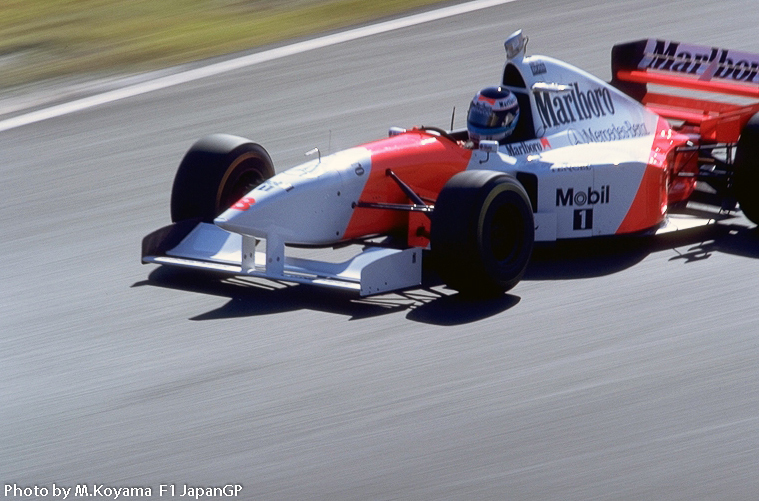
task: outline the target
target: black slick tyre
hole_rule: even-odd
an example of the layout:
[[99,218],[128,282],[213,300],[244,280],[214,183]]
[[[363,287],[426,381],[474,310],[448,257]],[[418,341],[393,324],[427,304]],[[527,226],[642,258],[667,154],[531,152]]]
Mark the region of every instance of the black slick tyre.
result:
[[520,183],[512,176],[499,172],[473,170],[457,174],[448,181],[437,198],[431,220],[431,253],[438,273],[447,286],[469,296],[491,296],[503,293],[514,287],[522,278],[530,259],[534,242],[534,219],[529,197]]
[[746,124],[738,141],[734,164],[733,186],[735,195],[745,216],[755,224],[759,224],[759,113],[756,113]]
[[255,187],[275,174],[270,156],[263,147],[244,138],[225,134],[214,134],[200,139],[188,150],[180,164],[174,180],[171,199],[171,218],[173,222],[194,219],[210,222]]

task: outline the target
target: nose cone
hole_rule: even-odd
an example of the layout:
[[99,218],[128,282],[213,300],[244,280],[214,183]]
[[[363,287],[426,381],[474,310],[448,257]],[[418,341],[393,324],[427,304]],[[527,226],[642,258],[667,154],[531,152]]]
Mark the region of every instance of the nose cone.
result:
[[358,201],[370,168],[370,153],[360,147],[297,166],[273,177],[257,187],[215,219],[215,224],[228,231],[266,239],[268,235],[276,235],[287,244],[320,245],[334,243],[342,238],[353,211],[353,203]]
[[286,194],[294,188],[290,185],[286,185],[278,176],[274,177],[257,187],[239,200],[215,219],[214,223],[223,229],[232,232],[264,238],[275,226],[280,228],[279,233],[283,233],[286,226],[284,222],[292,219],[291,205]]

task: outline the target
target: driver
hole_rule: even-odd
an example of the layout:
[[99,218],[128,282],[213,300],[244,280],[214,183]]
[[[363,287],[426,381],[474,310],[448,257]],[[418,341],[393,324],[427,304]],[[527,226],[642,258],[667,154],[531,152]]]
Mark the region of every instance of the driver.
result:
[[467,127],[470,139],[475,146],[482,140],[493,140],[501,142],[512,134],[517,124],[519,116],[519,107],[516,96],[507,89],[500,87],[488,87],[478,92],[474,97],[469,108],[467,122]]

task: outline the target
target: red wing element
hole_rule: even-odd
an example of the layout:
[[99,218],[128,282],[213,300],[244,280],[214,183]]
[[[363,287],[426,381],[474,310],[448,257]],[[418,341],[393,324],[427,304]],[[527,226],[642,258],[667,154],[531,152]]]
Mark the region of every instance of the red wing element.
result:
[[[751,116],[759,111],[759,102],[746,104],[746,98],[759,99],[759,55],[711,47],[651,39],[615,45],[612,51],[613,84],[647,106],[662,117],[694,127],[703,140],[710,142],[736,142],[743,128]],[[649,85],[661,86],[669,90],[683,89],[721,95],[721,99],[687,97],[649,91]],[[735,103],[724,103],[724,96],[734,96]]]

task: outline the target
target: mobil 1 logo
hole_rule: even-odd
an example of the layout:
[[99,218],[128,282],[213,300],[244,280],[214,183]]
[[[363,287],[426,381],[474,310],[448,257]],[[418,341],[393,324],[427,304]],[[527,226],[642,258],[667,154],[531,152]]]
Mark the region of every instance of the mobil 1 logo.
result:
[[610,199],[610,185],[604,185],[598,190],[594,190],[591,186],[584,190],[576,190],[573,188],[563,189],[559,187],[556,191],[556,207],[581,207],[573,209],[573,230],[588,230],[593,228],[593,206],[600,204],[608,204]]
[[573,230],[588,230],[593,228],[593,209],[574,209],[573,226]]

